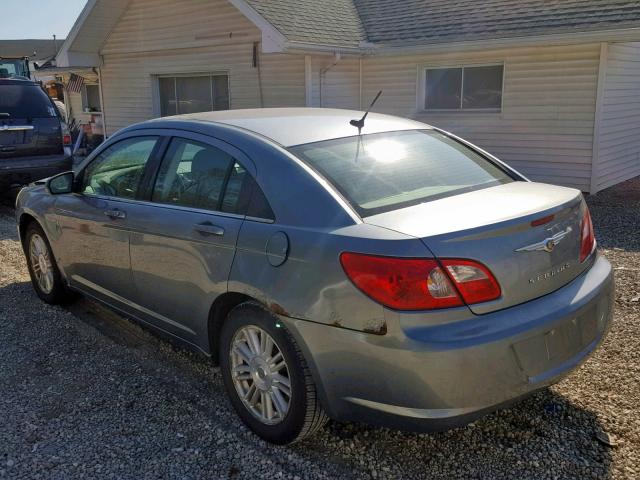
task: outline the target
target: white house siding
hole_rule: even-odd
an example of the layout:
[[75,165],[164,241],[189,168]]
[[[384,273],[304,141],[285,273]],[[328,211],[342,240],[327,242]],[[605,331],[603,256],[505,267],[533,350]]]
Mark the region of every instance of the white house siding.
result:
[[[317,107],[359,109],[359,77],[360,73],[359,58],[350,56],[341,58],[336,62],[335,56],[313,56],[311,66],[311,81],[312,97],[311,106]],[[322,95],[320,95],[320,84],[322,84]]]
[[640,175],[640,43],[615,43],[608,46],[604,87],[602,95],[599,128],[599,137],[597,143],[597,160],[595,172],[597,191],[636,176]]
[[253,44],[261,39],[260,31],[236,9],[225,0],[133,0],[101,51],[104,59],[102,74],[105,115],[109,134],[132,123],[157,116],[153,98],[155,75],[216,72],[228,72],[230,80],[230,108],[253,108],[263,106],[305,106],[304,57],[300,55],[264,54],[260,56],[260,77],[257,68],[253,67]]
[[[593,136],[600,50],[599,44],[569,46],[505,49],[455,53],[394,56],[369,56],[363,58],[363,105],[367,105],[380,88],[384,91],[374,111],[414,118],[456,133],[486,149],[534,180],[572,186],[587,192],[590,188]],[[502,111],[498,113],[428,113],[419,110],[417,102],[418,67],[484,64],[488,63],[505,63],[505,79]],[[358,106],[359,71],[357,59],[344,58],[327,73],[323,89],[323,106],[353,108]],[[315,57],[313,61],[314,99],[317,106],[317,93],[318,63],[331,64],[331,57]]]

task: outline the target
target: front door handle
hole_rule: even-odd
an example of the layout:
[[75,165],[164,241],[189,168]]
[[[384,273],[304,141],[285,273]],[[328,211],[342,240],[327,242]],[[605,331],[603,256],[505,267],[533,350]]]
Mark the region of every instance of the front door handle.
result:
[[126,217],[126,212],[116,209],[112,209],[114,210],[108,210],[104,211],[104,214],[108,217],[112,218],[113,219],[125,219]]
[[194,226],[194,230],[199,233],[205,236],[224,236],[224,229],[221,227],[207,222],[205,223],[198,224]]

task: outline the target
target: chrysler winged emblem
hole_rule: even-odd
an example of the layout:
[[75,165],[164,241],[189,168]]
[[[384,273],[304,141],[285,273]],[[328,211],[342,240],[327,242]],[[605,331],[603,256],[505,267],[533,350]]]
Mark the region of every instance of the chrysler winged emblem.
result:
[[568,227],[566,230],[558,232],[558,233],[539,242],[523,247],[519,248],[514,251],[518,252],[522,252],[543,251],[549,253],[553,251],[557,244],[558,244],[568,235],[572,232],[572,228]]

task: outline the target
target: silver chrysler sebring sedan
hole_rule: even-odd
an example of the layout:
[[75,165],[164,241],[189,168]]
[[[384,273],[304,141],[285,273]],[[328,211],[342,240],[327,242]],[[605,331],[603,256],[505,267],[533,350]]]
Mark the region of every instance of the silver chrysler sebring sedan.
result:
[[154,120],[131,126],[115,134],[74,170],[24,188],[16,201],[19,230],[33,284],[38,296],[47,303],[65,303],[78,291],[204,352],[219,362],[229,398],[241,419],[258,435],[273,443],[291,443],[312,434],[330,418],[425,431],[455,427],[559,380],[586,359],[603,340],[611,320],[614,288],[610,264],[597,254],[590,214],[579,190],[531,182],[496,158],[454,135],[415,121],[375,114],[359,120],[363,112],[323,109],[264,109],[202,113]]

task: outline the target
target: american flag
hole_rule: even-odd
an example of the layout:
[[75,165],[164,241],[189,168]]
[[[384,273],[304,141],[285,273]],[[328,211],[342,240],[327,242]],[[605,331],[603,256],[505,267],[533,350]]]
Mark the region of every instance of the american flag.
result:
[[85,79],[81,76],[72,73],[68,82],[66,86],[67,92],[80,93],[84,84]]

